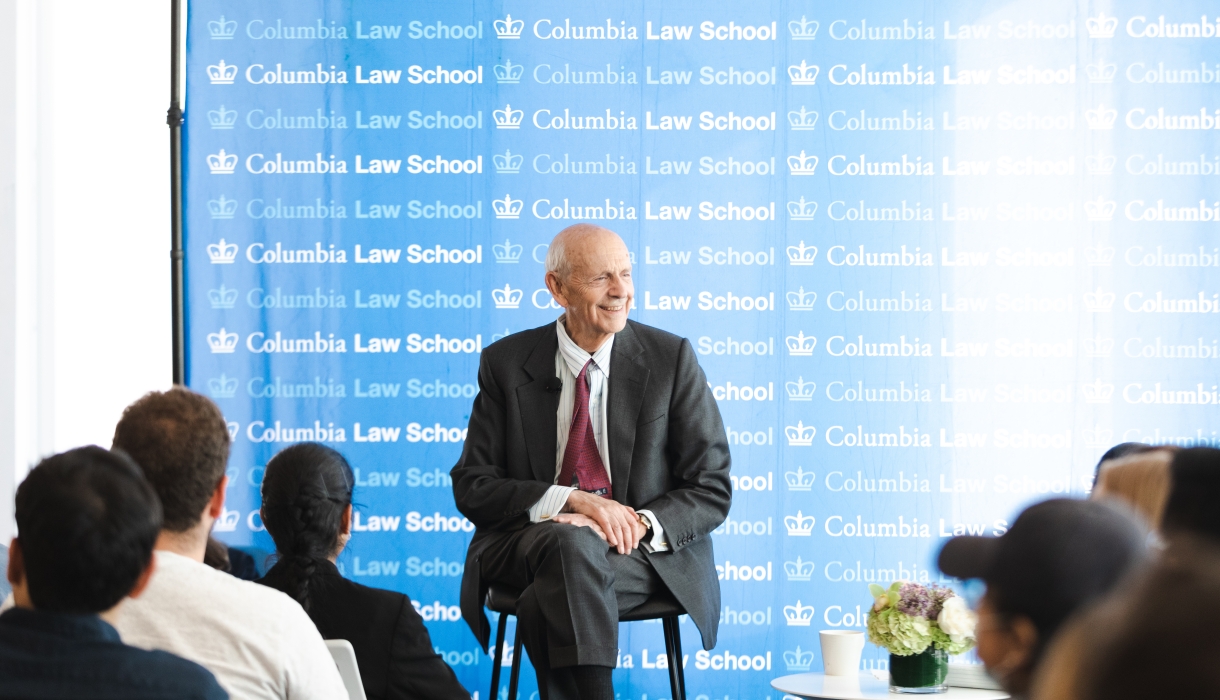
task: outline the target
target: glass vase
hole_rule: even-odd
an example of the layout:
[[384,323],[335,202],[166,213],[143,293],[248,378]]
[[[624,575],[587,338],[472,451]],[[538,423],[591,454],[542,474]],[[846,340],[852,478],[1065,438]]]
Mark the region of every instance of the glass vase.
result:
[[948,653],[930,646],[925,652],[907,656],[889,655],[890,692],[908,694],[928,694],[943,693],[947,691],[945,683],[948,672]]

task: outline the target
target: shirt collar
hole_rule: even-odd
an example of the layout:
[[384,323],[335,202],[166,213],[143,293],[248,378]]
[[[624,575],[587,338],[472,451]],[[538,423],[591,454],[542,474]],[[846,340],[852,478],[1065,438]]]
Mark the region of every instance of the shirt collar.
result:
[[574,376],[578,376],[586,363],[591,359],[604,376],[608,377],[610,368],[610,358],[614,339],[613,335],[599,348],[592,355],[586,351],[574,342],[567,334],[562,315],[556,322],[559,352],[565,363]]
[[96,640],[118,642],[120,637],[115,628],[96,614],[77,614],[12,608],[0,615],[0,624],[9,625],[80,641]]

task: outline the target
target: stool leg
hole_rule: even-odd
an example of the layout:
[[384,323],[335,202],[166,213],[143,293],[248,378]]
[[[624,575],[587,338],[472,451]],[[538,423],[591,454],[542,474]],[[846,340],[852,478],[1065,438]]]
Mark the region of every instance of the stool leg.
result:
[[515,628],[514,653],[510,674],[509,689],[507,700],[516,700],[517,696],[517,691],[521,665],[521,656],[522,646],[520,621]]
[[[672,634],[674,645],[674,657],[677,661],[676,665],[677,671],[679,690],[679,696],[681,700],[686,700],[686,694],[684,676],[683,655],[680,634],[680,617],[674,617],[671,624]],[[677,697],[672,700],[678,700]]]
[[493,657],[493,667],[491,683],[491,691],[489,695],[490,700],[495,700],[498,694],[498,690],[501,673],[501,667],[503,647],[506,631],[506,627],[508,614],[500,613],[495,644],[495,649]]
[[672,700],[685,700],[681,677],[682,672],[680,651],[675,650],[677,634],[676,625],[676,618],[666,617],[663,621],[663,630],[667,652]]

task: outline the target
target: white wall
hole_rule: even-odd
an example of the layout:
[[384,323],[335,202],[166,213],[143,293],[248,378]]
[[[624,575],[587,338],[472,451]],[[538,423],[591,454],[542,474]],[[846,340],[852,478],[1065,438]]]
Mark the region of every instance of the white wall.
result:
[[125,0],[119,4],[86,0],[0,0],[0,539],[10,536],[12,490],[35,460],[52,452],[88,443],[107,445],[122,408],[147,390],[167,388],[171,381],[170,343],[168,158],[169,0]]

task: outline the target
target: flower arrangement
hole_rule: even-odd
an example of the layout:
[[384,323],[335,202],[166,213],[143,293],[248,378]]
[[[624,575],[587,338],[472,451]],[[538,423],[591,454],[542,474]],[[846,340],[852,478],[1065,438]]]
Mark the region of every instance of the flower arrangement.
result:
[[867,630],[871,642],[886,649],[895,656],[909,656],[923,653],[930,648],[956,655],[972,649],[975,641],[976,614],[951,589],[898,581],[886,589],[876,584],[870,584],[870,590],[875,600],[868,617]]

